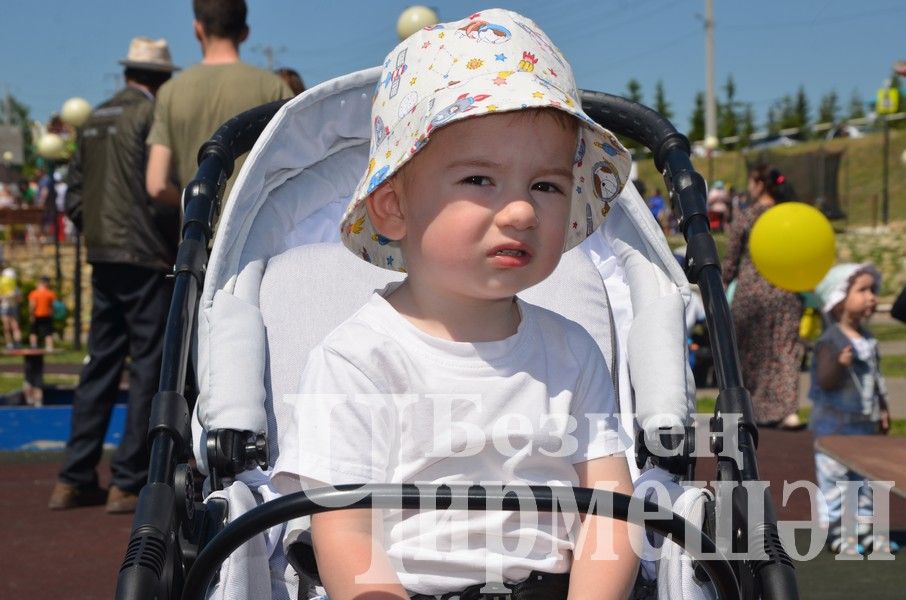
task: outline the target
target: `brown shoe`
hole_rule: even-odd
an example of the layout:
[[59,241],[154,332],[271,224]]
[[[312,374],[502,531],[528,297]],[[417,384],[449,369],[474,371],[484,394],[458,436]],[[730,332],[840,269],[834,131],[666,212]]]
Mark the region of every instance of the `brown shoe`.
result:
[[138,503],[138,495],[121,489],[115,485],[111,485],[106,500],[106,512],[111,514],[132,513],[135,511]]
[[106,502],[107,492],[101,488],[96,486],[86,487],[81,488],[74,485],[61,482],[57,482],[54,487],[47,507],[52,510],[64,510],[79,507],[100,505]]

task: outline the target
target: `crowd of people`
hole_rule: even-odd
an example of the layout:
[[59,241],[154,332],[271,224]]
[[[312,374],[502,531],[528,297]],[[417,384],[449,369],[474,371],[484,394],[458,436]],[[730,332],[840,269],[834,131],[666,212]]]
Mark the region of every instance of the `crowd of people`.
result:
[[[725,231],[727,240],[721,268],[733,319],[742,378],[751,396],[757,427],[797,431],[809,429],[814,436],[886,434],[890,428],[887,388],[879,369],[880,351],[867,322],[877,308],[881,274],[872,263],[850,263],[835,265],[809,296],[779,288],[767,280],[753,263],[748,239],[757,220],[775,205],[790,200],[792,187],[780,170],[762,163],[749,170],[746,191],[741,194],[717,180],[710,187],[706,203],[711,231]],[[815,450],[816,477],[825,501],[817,503],[818,519],[828,531],[828,550],[855,555],[882,548],[896,553],[899,544],[875,533],[865,524],[845,534],[842,522],[842,489],[837,482],[859,481],[863,478],[821,451]],[[802,320],[812,298],[816,298],[823,322],[819,338],[803,339]],[[667,234],[672,233],[669,208],[658,190],[647,200],[650,209]],[[810,370],[808,397],[813,406],[807,423],[800,418],[800,372],[804,367]],[[872,515],[873,507],[871,489],[864,485],[859,492],[858,515]],[[891,310],[892,317],[906,322],[906,288]],[[704,311],[700,308],[692,320],[704,321]],[[703,374],[700,384],[713,382]],[[693,340],[693,356],[700,340]]]
[[[732,185],[726,187],[723,181],[717,179],[710,186],[707,198],[707,213],[711,231],[722,233],[736,215],[740,214],[749,206],[750,198],[748,192],[735,189]],[[654,193],[646,201],[655,219],[661,227],[665,235],[674,235],[679,233],[677,220],[669,204],[665,200],[660,189],[656,189]]]
[[17,238],[30,243],[42,243],[52,241],[56,235],[61,242],[73,241],[75,234],[75,229],[71,221],[67,219],[63,210],[67,189],[67,185],[65,181],[66,167],[54,171],[52,176],[42,168],[37,168],[29,178],[19,178],[15,181],[0,182],[0,210],[13,210],[32,209],[36,212],[25,219],[17,229],[9,229],[5,234],[11,239]]
[[[182,70],[172,62],[167,41],[134,37],[123,60],[125,87],[94,110],[84,126],[67,178],[66,213],[84,237],[91,269],[92,308],[88,344],[89,358],[82,371],[73,402],[72,426],[63,464],[48,507],[58,510],[103,503],[109,513],[134,512],[147,475],[149,455],[146,438],[152,398],[157,390],[163,339],[172,286],[167,276],[174,262],[179,232],[179,192],[195,174],[197,150],[221,124],[241,112],[270,101],[292,97],[293,92],[283,77],[302,88],[301,78],[288,71],[278,75],[241,62],[239,48],[249,35],[245,0],[194,0],[194,33],[203,57],[200,63]],[[97,469],[121,374],[128,364],[130,379],[126,429],[111,462],[112,484],[108,490],[100,487]]]

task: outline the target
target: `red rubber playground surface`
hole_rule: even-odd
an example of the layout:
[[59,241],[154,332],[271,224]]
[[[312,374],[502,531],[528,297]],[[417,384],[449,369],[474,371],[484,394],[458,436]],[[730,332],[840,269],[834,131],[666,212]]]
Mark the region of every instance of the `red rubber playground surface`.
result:
[[[58,468],[59,454],[0,453],[0,599],[106,599],[114,596],[117,575],[132,525],[131,515],[107,515],[101,506],[53,513],[45,508]],[[796,563],[802,598],[902,598],[906,583],[905,552],[892,561],[859,560],[855,561],[835,561],[828,553],[822,552],[811,561]],[[808,432],[762,431],[758,456],[761,478],[770,481],[780,520],[806,520],[810,518],[808,503],[804,493],[796,492],[785,506],[780,505],[784,481],[813,480],[812,438]],[[906,543],[906,500],[890,495],[890,510],[895,539]],[[698,479],[714,479],[713,459],[699,459]],[[101,472],[103,482],[108,475],[105,464]],[[799,543],[800,550],[805,552],[805,543]]]

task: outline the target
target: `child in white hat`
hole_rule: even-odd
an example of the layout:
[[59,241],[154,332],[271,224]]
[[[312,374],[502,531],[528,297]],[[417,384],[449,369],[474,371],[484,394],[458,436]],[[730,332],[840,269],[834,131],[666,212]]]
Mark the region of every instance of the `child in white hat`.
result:
[[[305,488],[345,483],[478,483],[491,487],[532,484],[595,487],[632,493],[611,378],[596,342],[576,323],[518,299],[517,293],[542,281],[556,268],[562,253],[580,243],[599,226],[628,178],[631,158],[614,136],[583,113],[569,63],[532,20],[497,8],[422,30],[400,44],[388,56],[374,97],[370,161],[342,223],[342,240],[351,251],[379,267],[407,272],[406,280],[374,294],[370,301],[311,352],[302,376],[295,421],[281,431],[275,482],[285,487],[287,474]],[[310,526],[321,578],[332,600],[383,591],[389,599],[478,592],[505,584],[512,589],[535,590],[537,597],[624,597],[634,582],[638,561],[630,546],[629,528],[622,521],[546,513],[458,512],[344,511],[315,515]]]
[[[816,288],[828,325],[816,343],[809,396],[813,403],[809,426],[816,436],[886,434],[890,426],[885,383],[879,369],[880,358],[877,341],[865,325],[875,310],[881,278],[876,268],[869,263],[848,263],[834,266]],[[842,489],[837,485],[839,481],[861,481],[865,479],[824,453],[816,451],[817,479],[826,504],[819,507],[829,527],[828,548],[833,552],[849,553],[898,550],[896,544],[873,534],[869,525],[847,524],[851,535],[844,536]],[[859,490],[859,515],[871,516],[874,512],[871,488],[866,483]]]

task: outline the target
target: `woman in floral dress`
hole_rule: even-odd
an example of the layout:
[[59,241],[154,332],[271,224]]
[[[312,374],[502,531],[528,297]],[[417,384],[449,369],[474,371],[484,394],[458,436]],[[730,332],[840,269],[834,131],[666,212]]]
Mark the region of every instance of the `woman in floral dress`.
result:
[[798,417],[799,389],[799,371],[803,350],[799,337],[799,323],[802,311],[802,302],[797,294],[774,287],[758,273],[750,258],[748,240],[753,224],[766,211],[777,203],[780,189],[784,182],[783,175],[777,170],[761,165],[749,173],[748,190],[753,203],[733,220],[728,232],[728,248],[721,267],[725,286],[736,278],[737,282],[731,308],[745,387],[751,392],[756,422],[761,426],[797,429],[803,427]]

